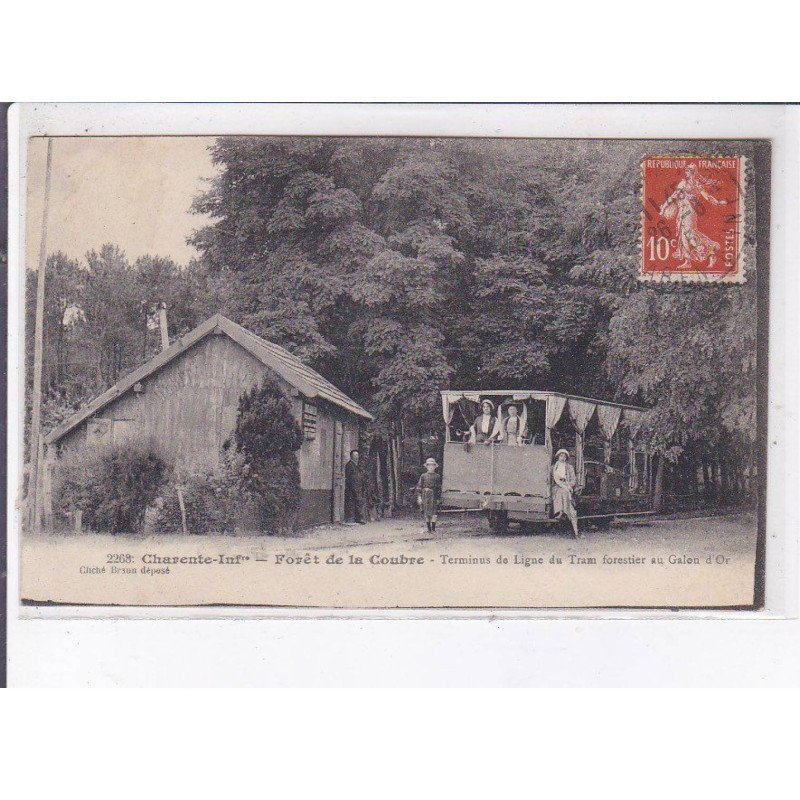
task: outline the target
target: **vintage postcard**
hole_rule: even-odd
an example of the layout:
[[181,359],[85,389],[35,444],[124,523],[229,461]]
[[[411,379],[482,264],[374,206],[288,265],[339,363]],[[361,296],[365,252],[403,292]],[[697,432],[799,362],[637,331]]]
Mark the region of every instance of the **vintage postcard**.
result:
[[688,138],[558,138],[543,136],[242,134],[222,129],[214,135],[31,135],[21,142],[24,242],[18,296],[24,304],[24,476],[18,489],[21,603],[26,607],[235,606],[299,609],[757,609],[763,606],[771,145],[764,139],[698,139]]

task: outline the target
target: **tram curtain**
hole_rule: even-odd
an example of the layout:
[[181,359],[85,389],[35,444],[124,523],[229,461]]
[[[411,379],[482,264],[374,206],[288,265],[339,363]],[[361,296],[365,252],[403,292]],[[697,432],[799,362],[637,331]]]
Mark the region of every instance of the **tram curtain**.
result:
[[582,489],[585,485],[585,468],[583,450],[583,443],[584,433],[589,422],[596,408],[596,404],[585,401],[569,398],[568,402],[569,414],[576,431],[576,475],[578,488]]
[[518,443],[522,445],[523,437],[528,437],[528,421],[527,404],[523,399],[522,404],[521,420]]
[[443,395],[442,398],[442,403],[443,417],[446,425],[450,425],[452,421],[454,411],[451,407],[448,397]]
[[604,463],[607,467],[610,465],[611,457],[612,440],[620,420],[622,408],[616,406],[597,405],[598,422],[603,437],[604,459]]
[[546,403],[545,436],[545,444],[552,459],[552,430],[557,424],[561,417],[566,402],[566,398],[557,396],[547,396]]
[[605,440],[609,441],[613,438],[620,420],[622,408],[615,406],[597,405],[598,420],[602,435]]
[[639,478],[636,457],[636,451],[634,443],[641,429],[644,419],[644,412],[640,410],[627,408],[623,410],[622,421],[628,430],[628,450],[629,472],[629,492],[636,492],[639,486]]

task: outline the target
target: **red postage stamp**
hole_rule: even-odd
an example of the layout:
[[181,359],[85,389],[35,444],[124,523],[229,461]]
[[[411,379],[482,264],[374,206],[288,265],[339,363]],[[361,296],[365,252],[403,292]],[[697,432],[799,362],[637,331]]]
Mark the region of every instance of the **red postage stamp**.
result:
[[642,160],[642,216],[641,237],[642,257],[638,280],[677,282],[744,283],[743,261],[744,215],[744,158],[739,156],[670,156],[648,156]]

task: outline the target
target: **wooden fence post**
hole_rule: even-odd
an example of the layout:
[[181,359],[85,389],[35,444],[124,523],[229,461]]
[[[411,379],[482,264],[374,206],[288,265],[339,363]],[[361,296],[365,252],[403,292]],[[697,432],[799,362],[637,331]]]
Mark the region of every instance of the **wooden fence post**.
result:
[[663,507],[663,493],[665,458],[660,453],[656,466],[655,483],[653,493],[653,512],[660,513]]
[[402,479],[400,474],[399,453],[399,447],[396,435],[393,435],[391,439],[391,451],[392,463],[395,479],[395,505],[401,505],[402,489]]
[[41,485],[41,518],[44,529],[50,531],[53,525],[52,473],[54,465],[53,448],[44,444],[44,437],[41,436],[42,445],[40,467],[42,476]]
[[182,530],[184,535],[188,535],[187,518],[186,511],[183,494],[180,486],[176,487],[177,491],[177,496],[179,504],[180,509],[182,526]]
[[380,460],[380,451],[379,446],[371,446],[371,452],[374,452],[375,479],[375,485],[377,496],[375,499],[375,509],[378,514],[378,518],[382,517],[384,508],[383,497],[383,488],[381,479]]

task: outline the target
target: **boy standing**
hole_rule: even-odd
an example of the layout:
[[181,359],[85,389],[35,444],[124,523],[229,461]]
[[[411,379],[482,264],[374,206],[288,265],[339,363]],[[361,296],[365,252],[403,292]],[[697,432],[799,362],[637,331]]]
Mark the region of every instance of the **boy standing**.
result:
[[438,506],[441,494],[441,476],[435,471],[438,465],[434,458],[428,458],[424,465],[426,470],[420,477],[416,487],[417,501],[426,520],[428,532],[435,532]]

